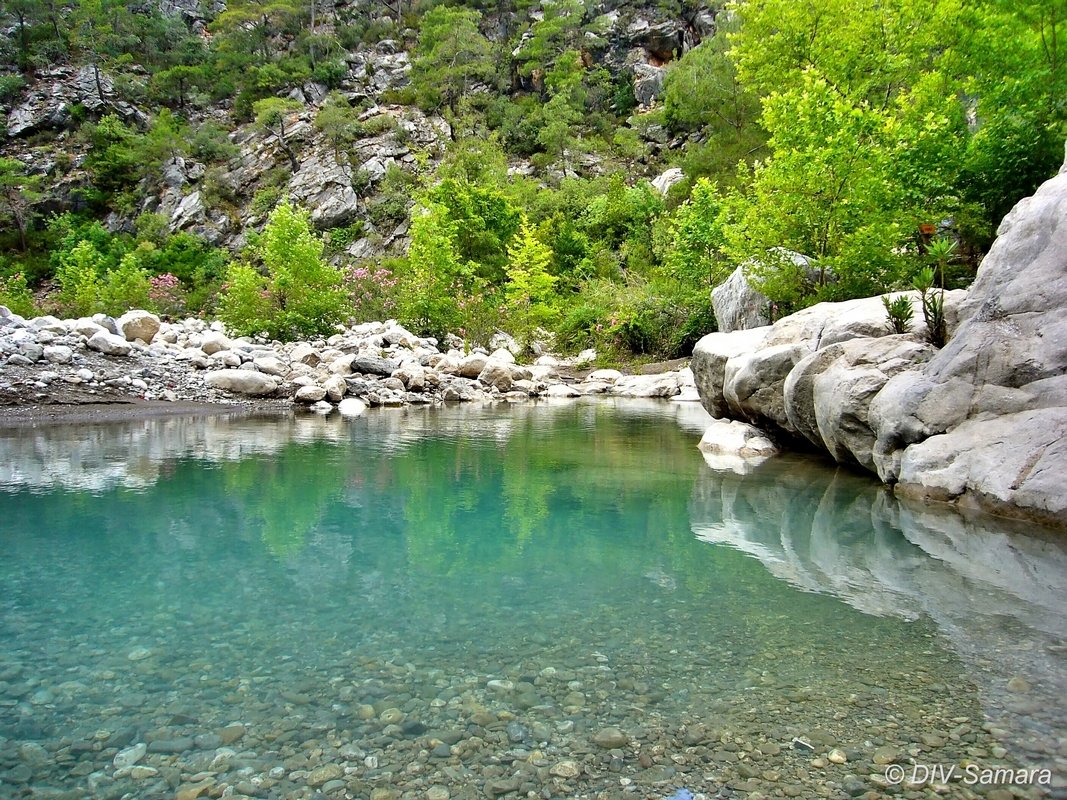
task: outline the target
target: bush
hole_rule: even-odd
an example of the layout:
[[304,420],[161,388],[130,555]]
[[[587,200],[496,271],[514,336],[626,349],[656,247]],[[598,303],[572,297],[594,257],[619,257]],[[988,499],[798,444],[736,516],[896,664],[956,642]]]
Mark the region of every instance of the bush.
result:
[[103,257],[90,241],[84,239],[76,245],[71,252],[65,255],[56,273],[59,290],[55,298],[59,310],[65,314],[76,317],[89,316],[101,310],[101,301],[102,287],[100,273]]
[[228,284],[220,304],[220,317],[235,331],[246,334],[264,331],[275,338],[290,340],[304,336],[327,335],[347,316],[349,309],[340,271],[328,265],[323,258],[323,242],[312,232],[309,215],[285,201],[274,210],[253,250],[253,255],[262,261],[266,277],[247,264],[232,265],[228,274]]
[[149,273],[141,267],[135,253],[130,253],[123,257],[118,268],[110,271],[105,275],[100,294],[104,312],[116,316],[130,309],[151,309],[150,292],[151,286]]
[[28,287],[25,276],[22,272],[16,272],[8,276],[0,276],[0,305],[6,306],[10,311],[25,317],[30,317],[34,315],[34,308],[33,297]]

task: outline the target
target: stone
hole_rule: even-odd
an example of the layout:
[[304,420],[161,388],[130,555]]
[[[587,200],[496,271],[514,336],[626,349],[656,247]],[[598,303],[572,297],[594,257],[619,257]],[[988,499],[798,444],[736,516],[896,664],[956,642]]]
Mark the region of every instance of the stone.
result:
[[376,375],[382,377],[391,377],[393,373],[399,368],[399,364],[394,360],[372,356],[360,355],[353,358],[350,364],[352,371],[362,374],[369,375]]
[[204,381],[210,387],[250,396],[267,396],[272,395],[277,391],[279,384],[275,378],[260,372],[238,369],[213,370],[205,374]]
[[873,763],[877,765],[888,765],[896,762],[900,760],[901,756],[900,752],[896,749],[890,746],[883,746],[876,749],[871,756]]
[[827,450],[838,462],[858,464],[874,472],[876,468],[874,454],[877,437],[869,421],[869,408],[872,401],[893,375],[929,360],[936,351],[930,344],[916,340],[909,335],[891,335],[876,339],[859,338],[831,345],[800,360],[789,374],[784,385],[784,409],[789,421],[789,428],[807,438],[810,442]]
[[178,788],[175,794],[175,800],[195,800],[203,795],[214,786],[216,782],[214,778],[208,778],[198,783],[185,785]]
[[122,750],[114,756],[112,764],[117,768],[131,767],[139,762],[147,754],[147,745],[143,743],[139,743]]
[[161,323],[159,317],[149,312],[142,310],[130,310],[116,320],[116,324],[119,330],[128,342],[139,340],[147,344],[151,343],[160,328]]
[[581,392],[566,384],[553,384],[546,389],[541,395],[545,397],[560,398],[573,398],[581,396]]
[[159,739],[148,743],[148,752],[152,753],[173,754],[180,754],[193,749],[195,744],[192,737],[180,737],[171,739]]
[[91,338],[96,333],[107,330],[93,320],[88,318],[80,318],[74,321],[73,330],[78,334],[87,338]]
[[739,421],[717,419],[709,424],[698,445],[699,449],[705,454],[737,456],[743,458],[765,458],[777,454],[780,450],[771,439],[759,428]]
[[343,399],[348,389],[348,385],[342,376],[334,375],[324,380],[322,385],[326,392],[326,396],[331,402],[338,403]]
[[265,374],[277,377],[283,377],[288,374],[289,368],[285,361],[276,356],[270,355],[253,358],[252,363],[256,370]]
[[593,738],[593,742],[599,747],[606,749],[616,749],[626,747],[629,742],[629,737],[617,727],[606,727],[598,731]]
[[345,417],[357,417],[366,412],[367,406],[365,402],[355,397],[346,397],[338,403],[337,408],[338,412]]
[[132,649],[127,655],[128,660],[133,661],[140,661],[151,657],[152,651],[146,647],[140,646]]
[[839,764],[845,764],[848,760],[846,755],[841,749],[834,749],[827,755],[827,759],[830,763]]
[[299,388],[293,398],[298,402],[310,404],[315,403],[322,400],[326,397],[327,391],[324,387],[312,384]]
[[495,797],[513,792],[517,792],[521,785],[520,779],[516,777],[510,778],[498,778],[487,780],[484,785],[485,794],[489,797]]
[[293,346],[290,356],[291,361],[297,363],[302,363],[314,367],[321,363],[322,357],[318,350],[311,345],[305,342],[299,342]]
[[633,68],[633,76],[634,82],[633,87],[635,100],[641,105],[649,106],[662,97],[663,91],[664,77],[666,72],[664,68],[648,64],[636,64]]
[[214,331],[209,331],[201,338],[200,348],[206,355],[212,355],[224,351],[229,351],[232,347],[232,342],[223,333]]
[[616,380],[613,387],[613,394],[623,397],[654,398],[670,398],[680,393],[680,387],[677,373],[663,373],[665,374],[641,375],[632,375],[624,376]]
[[232,744],[244,737],[246,729],[244,725],[240,723],[234,723],[219,730],[218,735],[222,744],[227,745]]
[[69,347],[62,345],[50,345],[43,348],[43,356],[49,363],[56,364],[69,364],[73,359],[73,350]]
[[746,330],[768,325],[770,321],[769,313],[770,305],[769,299],[750,284],[742,267],[737,267],[725,281],[713,289],[711,295],[713,310],[719,332],[727,333],[738,330]]
[[565,760],[557,763],[550,768],[549,773],[554,776],[568,779],[578,777],[581,773],[581,769],[577,762],[570,760]]
[[321,786],[329,781],[341,778],[344,774],[343,769],[338,765],[333,763],[329,763],[316,768],[309,772],[306,780],[308,785],[314,788]]
[[652,180],[651,184],[661,195],[666,196],[673,186],[683,181],[685,177],[682,169],[674,167],[668,169]]
[[513,382],[510,369],[508,364],[494,358],[489,358],[478,375],[478,380],[490,388],[494,388],[502,392],[510,391]]
[[472,353],[461,360],[456,370],[456,374],[462,377],[476,379],[485,367],[488,360],[488,356],[482,353]]
[[87,345],[88,348],[107,355],[118,356],[128,356],[132,350],[132,347],[127,340],[114,334],[101,330],[96,333],[88,340]]

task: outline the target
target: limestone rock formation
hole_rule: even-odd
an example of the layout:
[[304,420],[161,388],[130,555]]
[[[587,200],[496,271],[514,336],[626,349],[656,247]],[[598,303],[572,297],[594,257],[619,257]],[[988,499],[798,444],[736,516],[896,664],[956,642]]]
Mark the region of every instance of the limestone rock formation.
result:
[[903,493],[988,507],[1067,524],[1067,284],[1067,171],[1062,171],[1007,215],[971,289],[945,293],[949,342],[939,351],[929,344],[916,293],[910,293],[916,311],[913,329],[907,334],[891,333],[880,297],[819,304],[764,327],[711,334],[698,342],[692,368],[703,405],[713,417],[739,420],[760,426],[778,440],[822,448],[838,461],[863,466]]

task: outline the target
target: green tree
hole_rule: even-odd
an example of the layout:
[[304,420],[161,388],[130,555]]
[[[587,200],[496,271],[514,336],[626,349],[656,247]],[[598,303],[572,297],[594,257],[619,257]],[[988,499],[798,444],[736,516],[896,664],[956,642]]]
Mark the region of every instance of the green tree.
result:
[[8,219],[14,224],[18,232],[20,250],[27,250],[27,228],[33,216],[34,205],[44,197],[39,190],[41,182],[40,176],[28,175],[25,164],[16,159],[0,158],[0,219]]
[[343,289],[340,271],[326,263],[323,257],[323,241],[312,231],[308,214],[285,200],[273,210],[251,254],[262,266],[263,275],[248,263],[232,263],[227,273],[227,283],[220,301],[220,318],[234,331],[244,334],[265,332],[274,337],[289,340],[298,337],[330,334],[348,313],[348,301]]
[[286,139],[286,126],[290,116],[303,107],[299,101],[289,98],[270,97],[255,102],[253,108],[256,123],[264,132],[274,135],[283,151],[289,159],[292,171],[297,173],[300,165],[292,146]]
[[513,331],[523,338],[530,336],[537,327],[547,325],[559,315],[554,302],[554,289],[557,278],[548,271],[553,258],[552,250],[538,238],[536,230],[524,216],[520,228],[508,250],[507,282],[504,288],[504,294],[508,310],[513,322]]
[[151,287],[149,274],[140,264],[137,256],[132,252],[125,255],[117,268],[109,271],[104,277],[100,298],[105,313],[118,316],[130,309],[147,309],[151,307],[149,295]]
[[457,225],[451,218],[447,208],[432,202],[424,202],[412,211],[410,232],[411,242],[409,247],[406,273],[403,277],[405,289],[401,296],[400,311],[402,321],[418,333],[443,338],[445,334],[458,330],[464,316],[459,302],[467,286],[473,282],[470,267],[459,258],[456,245]]
[[455,116],[458,102],[478,83],[489,80],[493,73],[492,46],[479,30],[481,14],[475,10],[437,6],[428,12],[422,19],[419,30],[419,38],[411,71],[411,82],[419,103],[424,109],[435,110],[445,105]]
[[56,300],[62,311],[75,316],[88,316],[101,310],[101,297],[102,289],[100,275],[104,258],[89,240],[82,240],[63,258],[56,275],[59,290],[56,296]]
[[689,198],[676,210],[669,229],[669,243],[665,259],[665,265],[670,274],[690,286],[709,289],[725,280],[733,266],[724,255],[723,211],[720,194],[717,185],[703,178],[697,181]]

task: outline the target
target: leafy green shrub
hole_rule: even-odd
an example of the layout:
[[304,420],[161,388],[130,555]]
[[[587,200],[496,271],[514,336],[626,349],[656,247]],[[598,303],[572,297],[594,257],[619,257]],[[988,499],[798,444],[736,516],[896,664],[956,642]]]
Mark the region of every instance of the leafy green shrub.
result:
[[89,240],[81,240],[69,253],[65,254],[55,274],[59,289],[54,299],[61,311],[68,315],[78,317],[91,315],[101,310],[102,287],[100,273],[104,258]]
[[25,85],[25,82],[21,76],[16,74],[2,74],[0,77],[0,102],[6,102],[14,98],[22,89]]
[[108,271],[104,277],[100,295],[104,312],[116,316],[130,309],[147,309],[151,307],[150,294],[151,286],[149,273],[141,267],[136,255],[129,252],[122,260],[118,268]]
[[15,272],[7,276],[0,276],[0,305],[6,306],[10,311],[25,317],[33,316],[34,312],[33,296],[28,287],[25,276],[22,272]]
[[228,274],[228,285],[220,302],[220,316],[233,331],[246,334],[264,331],[276,338],[290,340],[298,337],[329,334],[348,315],[349,307],[340,272],[323,260],[323,242],[312,232],[309,215],[285,201],[275,208],[254,248],[254,255],[262,262],[266,275],[262,276],[247,264],[232,265]]
[[242,263],[233,263],[228,269],[218,308],[219,317],[231,332],[240,335],[252,335],[268,332],[269,322],[275,310],[265,279],[252,266]]
[[557,278],[548,271],[553,257],[552,250],[538,239],[535,231],[524,217],[521,226],[508,250],[507,274],[508,278],[504,291],[511,332],[518,337],[520,342],[525,344],[537,328],[547,325],[559,315],[553,291]]
[[892,299],[887,295],[882,295],[882,301],[887,313],[887,319],[894,333],[900,334],[907,333],[910,328],[914,313],[911,301],[906,295],[900,295]]

